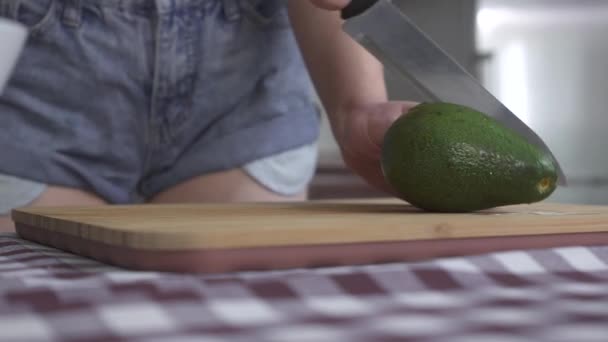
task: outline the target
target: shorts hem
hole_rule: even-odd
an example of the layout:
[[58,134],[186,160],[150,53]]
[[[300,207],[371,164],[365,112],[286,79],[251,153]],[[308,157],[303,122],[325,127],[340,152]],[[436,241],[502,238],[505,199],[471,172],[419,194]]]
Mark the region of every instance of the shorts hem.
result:
[[83,179],[77,175],[77,171],[70,171],[68,166],[62,166],[60,162],[53,159],[52,152],[47,153],[33,152],[30,148],[19,146],[6,140],[0,141],[3,146],[3,162],[0,166],[0,173],[25,179],[45,184],[48,186],[59,186],[72,188],[91,193],[110,203],[128,203],[130,199],[124,198],[116,198],[105,195],[98,192]]
[[[248,163],[315,142],[319,136],[319,128],[317,117],[302,112],[292,115],[283,115],[225,135],[218,138],[200,141],[181,157],[167,173],[158,176],[143,183],[140,193],[146,198],[152,197],[159,193],[190,179],[207,174],[235,169],[244,167]],[[217,151],[230,151],[219,155]],[[277,140],[283,143],[276,144]],[[288,128],[293,126],[293,130]]]

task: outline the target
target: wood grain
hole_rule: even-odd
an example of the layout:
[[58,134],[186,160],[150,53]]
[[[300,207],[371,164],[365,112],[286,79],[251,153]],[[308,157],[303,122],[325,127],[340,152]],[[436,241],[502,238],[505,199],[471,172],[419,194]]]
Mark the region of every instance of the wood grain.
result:
[[608,232],[608,207],[552,204],[547,203],[504,207],[475,213],[459,214],[443,214],[423,212],[404,203],[390,200],[348,201],[318,201],[298,203],[145,205],[87,207],[45,207],[17,209],[11,214],[15,223],[116,246],[150,250],[216,249],[361,243],[519,236],[604,232]]

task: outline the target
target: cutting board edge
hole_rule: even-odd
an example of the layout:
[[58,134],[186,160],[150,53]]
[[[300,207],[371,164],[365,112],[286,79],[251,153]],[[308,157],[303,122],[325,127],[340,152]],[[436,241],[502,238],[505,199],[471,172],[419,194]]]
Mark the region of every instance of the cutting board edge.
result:
[[608,233],[587,233],[559,234],[549,238],[545,235],[480,238],[470,238],[441,240],[395,241],[343,244],[283,246],[222,249],[162,250],[148,250],[107,244],[61,233],[51,234],[43,229],[20,224],[18,231],[22,238],[90,258],[116,266],[136,270],[187,273],[219,273],[243,271],[259,271],[292,268],[350,266],[398,262],[422,261],[436,258],[472,255],[521,249],[532,249],[577,246],[591,246],[608,244]]

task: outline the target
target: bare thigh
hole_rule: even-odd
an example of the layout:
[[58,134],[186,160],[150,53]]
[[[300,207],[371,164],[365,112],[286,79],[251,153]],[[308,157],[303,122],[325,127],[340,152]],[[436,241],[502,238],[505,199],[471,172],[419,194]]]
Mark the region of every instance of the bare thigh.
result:
[[[86,206],[91,205],[104,205],[106,202],[94,195],[80,190],[70,188],[50,186],[36,199],[28,205],[31,206],[59,206],[82,205]],[[0,216],[0,232],[14,232],[14,227],[13,222],[9,216]]]
[[234,169],[232,170],[196,177],[181,183],[165,191],[160,193],[151,199],[149,203],[181,203],[204,202],[265,202],[288,201],[303,201],[307,199],[307,190],[291,196],[285,196],[277,194],[260,185],[241,169]]

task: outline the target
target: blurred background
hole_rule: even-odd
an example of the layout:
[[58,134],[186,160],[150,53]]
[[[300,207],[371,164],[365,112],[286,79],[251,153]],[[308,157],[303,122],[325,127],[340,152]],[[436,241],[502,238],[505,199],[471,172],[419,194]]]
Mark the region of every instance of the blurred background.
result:
[[[559,188],[548,201],[588,204],[608,204],[608,136],[605,131],[608,127],[608,0],[394,0],[403,11],[517,115],[538,133],[546,142],[559,160],[569,180],[569,186]],[[327,123],[324,122],[320,147],[319,168],[311,189],[311,197],[318,198],[382,196],[344,167]],[[387,81],[391,100],[425,100],[408,81],[388,72]]]

